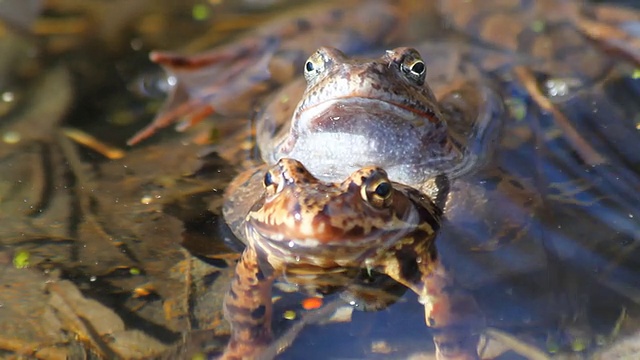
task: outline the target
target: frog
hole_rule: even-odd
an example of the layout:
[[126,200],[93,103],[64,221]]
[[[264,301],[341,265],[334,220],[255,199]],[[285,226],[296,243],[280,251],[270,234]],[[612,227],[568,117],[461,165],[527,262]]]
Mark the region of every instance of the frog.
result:
[[[363,170],[373,166],[394,184],[394,188],[411,189],[410,193],[431,200],[440,214],[444,212],[447,222],[454,224],[469,216],[469,212],[484,211],[487,223],[498,224],[505,237],[514,237],[514,231],[525,232],[532,213],[525,211],[500,212],[480,206],[488,201],[503,201],[504,194],[527,209],[536,205],[534,193],[498,169],[479,170],[490,152],[500,128],[501,104],[496,94],[482,82],[466,82],[437,98],[426,81],[426,66],[419,52],[412,48],[399,48],[387,51],[379,58],[350,58],[336,49],[323,47],[309,57],[310,66],[305,67],[307,85],[303,98],[294,109],[286,102],[273,102],[256,118],[257,144],[261,151],[264,165],[247,169],[228,187],[225,196],[224,217],[237,236],[250,247],[254,236],[243,230],[256,208],[267,195],[273,178],[283,179],[281,162],[294,163],[299,174],[305,174],[295,184],[313,184],[313,191],[279,193],[280,202],[271,206],[268,219],[287,225],[292,217],[305,217],[306,213],[300,213],[298,203],[315,202],[306,196],[330,200],[333,192],[319,181],[334,183],[350,168],[353,172],[344,177],[351,180]],[[435,148],[425,162],[419,153],[417,161],[385,151],[355,154],[355,162],[344,161],[342,168],[334,166],[326,170],[319,168],[315,157],[304,157],[306,150],[300,153],[281,151],[292,138],[297,140],[302,133],[307,139],[325,131],[321,125],[302,130],[302,123],[311,123],[333,117],[345,118],[345,123],[333,124],[332,131],[356,137],[373,125],[379,127],[366,135],[370,138],[389,139],[405,125],[408,130],[401,133],[405,141],[393,140],[387,144],[400,150],[416,136],[416,152],[426,143]],[[266,263],[275,268],[288,268],[306,259],[302,256],[310,249],[299,249],[294,245],[279,249],[259,248],[251,254],[268,254]],[[336,266],[353,268],[354,264],[324,264],[319,261],[335,261],[332,247],[319,241],[308,246],[316,251],[312,260],[324,271],[335,271]],[[348,203],[344,202],[328,211],[340,220],[345,215],[353,221],[370,221],[372,216],[361,210],[353,215]],[[377,265],[380,270],[416,292],[425,304],[430,302],[426,287],[417,286],[396,275],[385,265]],[[345,237],[323,225],[315,224],[306,228],[328,239],[341,239]],[[345,153],[353,150],[344,143],[326,141],[327,145]],[[286,227],[272,231],[270,238],[291,238]],[[370,251],[388,247],[359,241],[359,246]],[[497,196],[491,191],[478,191],[478,184],[498,188]],[[386,163],[368,156],[373,154],[391,157]],[[243,262],[256,261],[243,257],[237,271],[247,271]],[[324,103],[329,103],[333,113],[316,109]],[[476,345],[467,344],[465,352],[476,354]],[[234,299],[250,298],[260,292],[248,292]],[[265,172],[264,166],[275,166],[279,173]],[[277,116],[286,111],[292,114],[292,121],[283,121],[287,116]],[[406,117],[398,114],[399,102],[406,110]],[[459,343],[447,334],[443,343]],[[350,114],[364,114],[363,119],[350,119]],[[423,133],[415,129],[418,122],[425,128]],[[491,235],[501,236],[492,228],[486,231]],[[475,173],[483,174],[482,181],[475,178]],[[395,167],[401,161],[406,161],[407,166]],[[366,103],[366,109],[359,102],[362,98]],[[318,67],[325,69],[326,73],[317,72]],[[336,164],[341,159],[340,155],[335,157]],[[468,202],[469,198],[482,201]],[[368,111],[377,107],[380,111]],[[473,302],[464,296],[465,302]],[[352,124],[361,120],[363,124]],[[314,146],[322,146],[321,141]]]
[[[293,113],[281,110],[282,102],[272,101],[256,119],[256,139],[264,162],[271,163],[282,157],[293,157],[304,163],[315,175],[327,180],[342,178],[360,167],[371,164],[383,167],[395,181],[416,186],[443,172],[454,179],[468,172],[490,151],[485,151],[495,139],[500,123],[500,101],[493,91],[479,82],[466,82],[454,93],[444,95],[439,101],[426,81],[427,64],[415,48],[401,47],[385,51],[381,57],[376,59],[349,57],[336,48],[321,47],[310,56],[304,67],[306,87]],[[276,95],[280,99],[291,98],[290,87]],[[459,133],[450,130],[457,127],[464,130]],[[465,104],[452,104],[462,98]]]
[[[256,169],[249,169],[232,181],[226,191],[225,216],[233,232],[247,244],[238,265],[229,290],[225,296],[224,312],[232,327],[231,338],[222,359],[254,358],[259,356],[274,338],[271,332],[271,289],[274,279],[282,277],[298,285],[318,282],[324,274],[346,273],[355,268],[383,273],[415,292],[424,307],[426,324],[435,329],[436,354],[439,359],[459,358],[462,354],[476,358],[478,337],[483,320],[473,297],[455,285],[455,281],[439,260],[434,242],[436,234],[441,225],[442,211],[430,198],[412,187],[391,181],[384,169],[372,165],[358,169],[341,182],[320,181],[296,159],[283,158],[267,170],[265,165]],[[442,179],[442,191],[446,191],[446,179]]]

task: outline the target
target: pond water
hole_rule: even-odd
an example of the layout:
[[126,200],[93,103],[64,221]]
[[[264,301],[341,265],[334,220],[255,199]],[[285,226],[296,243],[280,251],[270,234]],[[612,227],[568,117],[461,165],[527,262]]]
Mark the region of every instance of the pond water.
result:
[[[452,180],[452,190],[460,199],[445,211],[445,222],[435,240],[439,256],[452,279],[478,303],[489,329],[483,335],[481,357],[506,359],[558,357],[619,358],[636,348],[640,277],[640,74],[640,14],[618,1],[611,7],[577,11],[573,1],[522,2],[523,12],[496,3],[400,1],[376,13],[371,2],[350,1],[323,3],[309,12],[292,1],[184,1],[143,0],[31,2],[0,0],[0,297],[0,357],[49,359],[166,358],[203,359],[222,354],[231,333],[221,305],[244,247],[223,219],[224,190],[239,172],[261,162],[249,133],[263,106],[284,98],[272,95],[301,76],[305,59],[320,45],[335,46],[352,55],[377,57],[396,46],[416,46],[427,65],[427,81],[439,95],[459,85],[461,80],[476,80],[504,99],[503,128],[481,170]],[[367,272],[338,291],[326,294],[319,309],[307,309],[310,295],[281,278],[273,288],[273,338],[263,356],[281,359],[361,359],[434,358],[433,332],[425,325],[425,309],[415,294],[380,274]],[[619,36],[600,25],[624,29],[626,38],[588,40],[587,32]],[[135,144],[126,143],[155,119],[163,121]],[[169,73],[148,59],[151,51],[163,62]],[[220,50],[203,57],[186,57],[218,46]]]

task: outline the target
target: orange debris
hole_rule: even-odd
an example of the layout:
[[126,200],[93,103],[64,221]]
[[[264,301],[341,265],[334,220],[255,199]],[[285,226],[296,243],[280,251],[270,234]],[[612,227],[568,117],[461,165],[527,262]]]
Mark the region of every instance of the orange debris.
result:
[[323,302],[322,298],[314,297],[309,297],[311,298],[307,298],[302,301],[302,305],[303,309],[307,310],[311,310],[320,308],[323,304]]

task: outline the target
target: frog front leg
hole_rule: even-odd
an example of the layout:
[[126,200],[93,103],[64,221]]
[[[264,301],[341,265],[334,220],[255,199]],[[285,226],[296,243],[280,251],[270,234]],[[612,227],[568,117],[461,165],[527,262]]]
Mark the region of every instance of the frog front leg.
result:
[[443,360],[479,359],[478,348],[481,333],[485,326],[485,320],[474,297],[468,292],[456,285],[451,275],[445,268],[438,258],[436,249],[430,241],[415,240],[414,243],[398,246],[383,259],[383,272],[409,288],[419,296],[419,301],[424,305],[426,325],[433,329],[433,338],[436,349],[436,359]]
[[271,327],[272,310],[271,295],[271,289],[275,277],[273,273],[267,274],[261,268],[257,252],[252,246],[248,246],[243,253],[241,258],[236,267],[235,274],[230,287],[224,298],[224,315],[231,326],[231,338],[221,358],[226,360],[252,358],[261,353],[271,342],[273,338]]
[[435,263],[431,264],[429,273],[425,273],[414,290],[420,297],[419,301],[424,305],[426,325],[433,329],[433,340],[436,347],[436,358],[442,360],[479,359],[478,352],[478,346],[481,332],[485,326],[485,321],[477,303],[471,294],[455,284],[451,276],[446,270],[440,261],[436,259]]

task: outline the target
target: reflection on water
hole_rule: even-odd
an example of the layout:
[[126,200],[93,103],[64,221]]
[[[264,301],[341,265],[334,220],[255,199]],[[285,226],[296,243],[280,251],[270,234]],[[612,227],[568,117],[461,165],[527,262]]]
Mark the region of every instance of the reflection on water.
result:
[[[368,5],[358,5],[359,17],[345,16],[334,3],[329,24],[300,21],[296,15],[285,15],[287,29],[271,29],[205,60],[212,63],[231,61],[228,72],[211,79],[199,73],[184,93],[147,59],[151,50],[179,49],[179,54],[199,52],[284,11],[282,1],[268,9],[244,3],[140,1],[60,1],[40,4],[40,17],[26,16],[20,2],[0,2],[0,212],[0,355],[76,359],[91,354],[104,358],[137,358],[155,356],[190,358],[202,353],[220,353],[229,339],[229,326],[223,319],[222,303],[242,248],[220,216],[224,190],[238,170],[254,165],[244,128],[263,97],[298,75],[308,54],[319,45],[336,45],[347,51],[366,53],[429,39],[440,42],[423,46],[429,81],[442,90],[461,76],[482,79],[500,92],[513,106],[492,165],[502,173],[482,172],[452,184],[464,200],[443,227],[436,241],[441,259],[461,286],[473,294],[490,326],[514,337],[521,345],[515,347],[498,335],[489,335],[488,357],[510,348],[504,358],[514,357],[514,352],[556,351],[604,351],[603,359],[624,351],[609,344],[637,331],[633,321],[638,311],[640,184],[638,77],[630,56],[618,56],[623,49],[636,51],[638,15],[631,11],[592,11],[611,27],[619,18],[630,36],[607,41],[606,52],[581,36],[555,9],[546,22],[536,17],[514,22],[515,12],[495,17],[489,4],[481,15],[453,1],[440,5],[454,9],[444,22],[418,2],[408,2],[419,21],[404,29],[404,17],[366,24]],[[273,293],[273,351],[288,347],[278,358],[406,358],[413,354],[434,354],[422,307],[413,293],[383,292],[394,301],[374,302],[381,296],[351,290],[327,296],[321,309],[303,309],[302,300],[308,296],[280,283]],[[225,107],[200,101],[212,89],[225,93],[226,114],[240,117],[201,123],[180,134],[165,129],[132,148],[125,142],[162,110],[163,94],[171,89],[178,104],[198,104],[220,112]],[[124,158],[109,158],[109,146],[127,150]],[[502,187],[507,183],[513,188],[535,189],[524,197]],[[70,138],[64,128],[74,128],[93,135]],[[524,211],[528,218],[497,229],[495,222],[521,218]],[[189,106],[175,114],[202,117]],[[184,66],[184,56],[172,57],[174,67]],[[350,303],[380,311],[356,312]],[[505,33],[522,33],[515,41],[504,37]],[[521,348],[532,343],[538,350]]]

